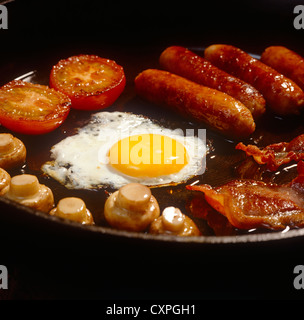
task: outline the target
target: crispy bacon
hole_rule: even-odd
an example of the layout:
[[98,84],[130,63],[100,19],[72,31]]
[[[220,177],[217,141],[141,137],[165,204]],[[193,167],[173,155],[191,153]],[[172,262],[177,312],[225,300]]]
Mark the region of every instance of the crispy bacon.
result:
[[209,185],[201,185],[187,186],[187,189],[200,191],[204,193],[206,200],[210,206],[227,218],[231,225],[239,229],[266,228],[274,230],[281,230],[287,227],[294,228],[304,227],[304,161],[298,162],[298,176],[288,184],[280,185],[247,179],[234,180],[220,187],[213,188]]
[[289,142],[283,142],[269,145],[262,149],[260,149],[254,145],[250,145],[246,146],[242,143],[238,143],[235,149],[242,150],[245,152],[247,156],[252,156],[255,161],[259,164],[263,165],[265,164],[268,170],[272,171],[276,171],[279,167],[292,161],[299,162],[300,160],[304,160],[304,133]]
[[219,236],[236,235],[237,231],[235,227],[231,225],[227,218],[218,212],[209,205],[205,198],[199,195],[199,196],[194,196],[189,205],[189,209],[194,217],[206,220],[208,224],[215,234],[215,235]]

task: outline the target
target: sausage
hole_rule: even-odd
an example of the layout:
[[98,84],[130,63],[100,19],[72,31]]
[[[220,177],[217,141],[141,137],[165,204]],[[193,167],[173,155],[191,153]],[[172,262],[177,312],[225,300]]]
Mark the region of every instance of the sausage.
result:
[[270,67],[259,61],[240,49],[230,45],[212,45],[205,49],[205,58],[219,68],[249,83],[262,93],[266,101],[267,106],[272,109],[274,113],[281,115],[299,114],[301,109],[304,105],[304,93],[298,85],[291,80],[287,78]]
[[220,132],[228,136],[233,137],[241,138],[249,136],[255,129],[255,123],[249,109],[245,107],[242,103],[230,96],[217,90],[200,85],[184,78],[166,71],[152,69],[148,69],[139,74],[135,80],[135,87],[137,94],[150,101],[158,104],[162,104],[174,111],[189,119],[199,122],[203,122]]
[[261,56],[261,61],[267,65],[268,65],[284,75],[292,80],[304,91],[304,58],[292,51],[285,47],[281,46],[272,46],[265,49]]
[[232,76],[220,69],[212,65],[209,61],[185,48],[177,46],[172,46],[163,51],[160,57],[160,65],[168,71],[176,74],[198,83],[218,90],[227,93],[244,104],[251,112],[254,118],[257,118],[265,112],[265,100],[259,91],[249,84],[237,78]]

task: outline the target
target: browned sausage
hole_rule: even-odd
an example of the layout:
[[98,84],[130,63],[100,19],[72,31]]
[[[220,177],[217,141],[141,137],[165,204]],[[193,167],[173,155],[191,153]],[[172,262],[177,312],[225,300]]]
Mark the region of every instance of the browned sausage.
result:
[[255,129],[255,125],[251,112],[242,103],[230,96],[222,92],[198,84],[177,75],[165,71],[153,69],[148,69],[139,74],[135,80],[135,86],[137,94],[152,102],[164,105],[188,119],[206,123],[213,128],[231,137],[243,138],[251,134]]
[[260,92],[251,85],[229,74],[214,66],[208,61],[202,57],[185,48],[177,46],[172,46],[163,51],[160,57],[160,65],[168,71],[179,75],[198,83],[218,90],[227,93],[244,104],[251,112],[254,118],[257,118],[265,112],[265,100]]
[[280,46],[272,46],[265,49],[261,56],[261,61],[266,64],[273,68],[287,77],[294,81],[304,91],[304,58],[292,51],[287,48]]
[[291,80],[287,78],[270,67],[259,61],[240,49],[230,45],[211,45],[205,51],[205,58],[213,64],[220,68],[252,85],[263,94],[267,104],[275,113],[282,115],[299,114],[300,110],[304,105],[304,93],[298,85]]

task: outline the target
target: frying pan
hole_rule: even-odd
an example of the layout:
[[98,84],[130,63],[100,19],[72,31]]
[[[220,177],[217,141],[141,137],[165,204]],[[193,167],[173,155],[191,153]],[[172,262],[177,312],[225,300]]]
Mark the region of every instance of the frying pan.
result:
[[[186,9],[165,7],[156,1],[144,8],[130,2],[113,5],[109,2],[82,5],[77,2],[64,1],[57,5],[32,1],[6,3],[9,14],[9,30],[0,30],[1,43],[0,84],[19,78],[47,85],[50,68],[61,59],[75,54],[90,53],[110,58],[124,67],[128,83],[123,94],[108,110],[127,111],[145,115],[169,127],[198,127],[158,107],[145,102],[135,95],[133,80],[140,71],[147,68],[158,68],[158,56],[169,45],[184,45],[202,54],[203,48],[213,43],[228,43],[238,46],[247,51],[259,55],[266,46],[277,44],[285,45],[303,54],[304,48],[299,46],[303,35],[293,28],[293,2],[287,6],[283,1],[274,10],[275,14],[270,16],[272,3],[257,1],[245,5],[236,1],[205,5],[202,12],[197,12],[198,3],[190,2]],[[163,278],[159,272],[165,268],[177,277],[181,269],[188,274],[189,283],[177,287],[175,282],[166,279],[177,292],[182,294],[190,290],[194,296],[210,297],[232,293],[236,296],[242,291],[254,296],[273,294],[296,294],[292,284],[294,266],[300,263],[298,259],[304,240],[304,229],[276,232],[249,233],[238,236],[215,236],[211,233],[200,237],[185,238],[120,231],[108,227],[100,213],[95,226],[84,226],[24,207],[0,197],[1,240],[3,244],[2,253],[4,257],[12,257],[33,276],[37,271],[37,258],[44,268],[52,269],[61,260],[61,267],[74,265],[85,269],[90,283],[98,283],[102,288],[102,295],[116,293],[109,288],[123,288],[120,292],[123,296],[128,288],[135,293],[134,287],[160,294],[156,282]],[[27,165],[20,171],[37,174],[41,182],[53,187],[56,200],[70,194],[88,197],[95,209],[101,213],[106,193],[103,189],[98,196],[84,191],[70,191],[40,173],[40,165],[48,159],[50,147],[88,121],[92,114],[72,110],[67,120],[60,128],[46,136],[36,137],[17,135],[28,147]],[[234,143],[208,130],[207,138],[215,144],[214,152],[207,159],[207,170],[203,177],[205,183],[217,185],[233,179],[233,168],[241,159],[240,154],[234,151]],[[257,139],[264,144],[290,140],[304,131],[301,119],[282,119],[267,115],[250,141]],[[191,194],[185,190],[185,183],[175,187],[157,188],[151,190],[163,207],[175,203],[185,205]],[[142,265],[150,274],[149,284],[143,285],[134,269]],[[104,268],[105,263],[111,270],[112,282],[96,275]],[[121,264],[129,277],[117,276]],[[260,264],[266,269],[266,274],[259,269]],[[260,285],[264,285],[264,292],[260,291]],[[55,275],[61,279],[59,270]],[[221,163],[221,172],[216,171]],[[93,270],[92,275],[88,276],[89,270]],[[222,290],[226,284],[229,289]],[[222,268],[225,263],[225,273]]]

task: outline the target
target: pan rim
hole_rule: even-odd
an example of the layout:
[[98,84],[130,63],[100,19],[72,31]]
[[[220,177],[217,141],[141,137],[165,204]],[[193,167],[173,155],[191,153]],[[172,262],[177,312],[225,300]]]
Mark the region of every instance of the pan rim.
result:
[[9,199],[0,196],[0,203],[2,203],[17,210],[20,214],[27,213],[29,214],[34,218],[38,219],[38,222],[50,222],[56,225],[60,225],[69,228],[77,229],[80,232],[89,233],[90,235],[107,236],[118,238],[158,242],[165,243],[203,245],[226,245],[239,244],[260,243],[274,241],[280,241],[297,238],[304,236],[304,229],[296,229],[288,230],[288,232],[281,232],[250,234],[227,236],[208,236],[200,235],[202,236],[183,237],[172,235],[167,235],[163,234],[157,235],[141,232],[136,232],[114,229],[115,228],[96,225],[83,225],[71,220],[61,218],[55,216],[51,216],[44,212],[28,207],[22,205]]

